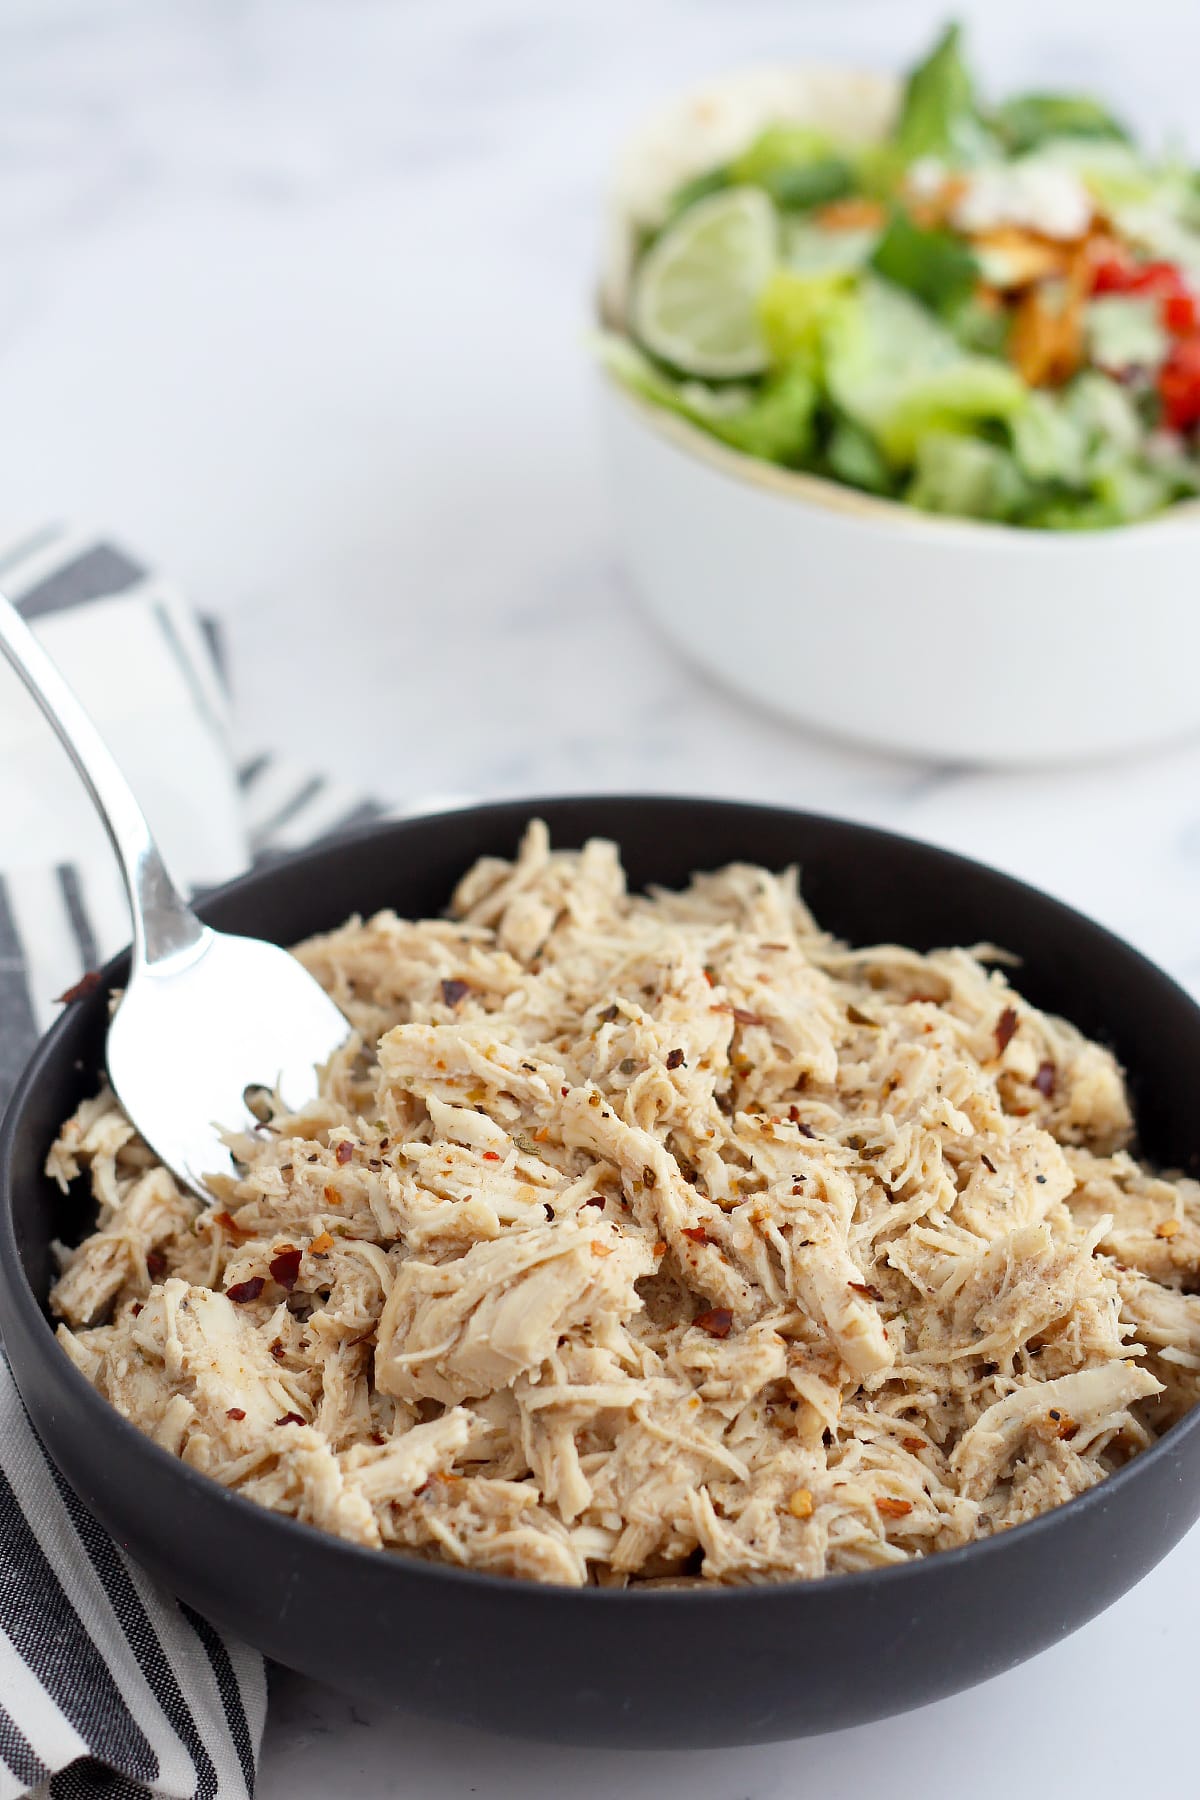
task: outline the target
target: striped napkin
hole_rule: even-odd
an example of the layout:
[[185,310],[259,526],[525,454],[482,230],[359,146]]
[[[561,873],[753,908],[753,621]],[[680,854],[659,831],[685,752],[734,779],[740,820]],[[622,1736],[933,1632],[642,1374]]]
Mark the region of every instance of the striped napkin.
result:
[[[56,1800],[129,1800],[149,1794],[199,1800],[250,1800],[265,1713],[266,1685],[262,1659],[156,1588],[86,1512],[42,1450],[0,1354],[0,1800],[31,1793]],[[0,588],[17,604],[93,715],[134,785],[179,882],[195,891],[229,877],[258,857],[290,849],[370,818],[381,810],[318,774],[289,767],[266,753],[236,761],[217,633],[198,620],[179,592],[111,543],[85,532],[50,527],[0,553]],[[59,1011],[55,997],[129,941],[129,915],[112,851],[63,752],[8,666],[0,663],[0,1108],[37,1038]]]

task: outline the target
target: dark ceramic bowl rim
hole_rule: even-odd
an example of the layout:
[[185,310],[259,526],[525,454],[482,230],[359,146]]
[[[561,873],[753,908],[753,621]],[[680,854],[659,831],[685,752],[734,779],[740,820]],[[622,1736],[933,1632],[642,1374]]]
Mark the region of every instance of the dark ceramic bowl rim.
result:
[[[71,1012],[69,1007],[43,1036],[19,1080],[0,1123],[0,1260],[20,1274],[8,1285],[27,1326],[66,1367],[61,1373],[101,1430],[115,1432],[114,1446],[147,1457],[165,1485],[176,1480],[275,1529],[301,1548],[313,1545],[362,1561],[386,1581],[389,1568],[413,1577],[505,1593],[535,1594],[543,1605],[670,1609],[761,1604],[772,1596],[797,1605],[807,1593],[835,1586],[848,1594],[883,1584],[893,1586],[917,1580],[932,1562],[940,1568],[993,1558],[1018,1536],[1024,1543],[1069,1526],[1069,1521],[1136,1479],[1150,1462],[1162,1459],[1184,1437],[1200,1430],[1200,1405],[1195,1406],[1148,1449],[1086,1491],[1032,1519],[993,1536],[884,1567],[803,1579],[675,1589],[570,1587],[496,1575],[357,1544],[249,1500],[182,1462],[134,1426],[104,1400],[63,1352],[25,1274],[13,1224],[11,1168],[12,1148],[28,1097]],[[703,800],[702,804],[748,815],[769,813],[847,826],[866,837],[901,845],[919,843],[945,861],[947,869],[975,869],[1104,935],[1159,979],[1168,979],[1142,953],[1062,901],[1002,871],[923,840],[830,815],[732,800]],[[696,802],[697,795],[545,795],[525,801],[496,801],[422,818],[508,813],[516,803],[532,817],[565,802],[632,803],[645,799],[664,804]],[[285,859],[298,871],[321,863],[341,846],[395,830],[399,820],[367,825]],[[206,894],[197,910],[254,889],[260,872],[252,870]],[[121,983],[129,954],[125,949],[100,970],[102,991]]]

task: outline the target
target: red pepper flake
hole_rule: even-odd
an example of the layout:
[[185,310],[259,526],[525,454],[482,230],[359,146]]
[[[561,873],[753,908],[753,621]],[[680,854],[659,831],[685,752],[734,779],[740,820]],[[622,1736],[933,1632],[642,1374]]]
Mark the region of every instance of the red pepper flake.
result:
[[1078,1434],[1080,1428],[1078,1423],[1069,1414],[1056,1409],[1050,1409],[1048,1416],[1055,1426],[1055,1434],[1060,1440],[1069,1441]]
[[1033,1086],[1047,1099],[1052,1098],[1056,1090],[1057,1082],[1057,1070],[1055,1064],[1047,1059],[1040,1063],[1033,1080]]
[[916,1436],[904,1436],[901,1441],[904,1448],[915,1454],[919,1453],[927,1447],[924,1439]]
[[1012,1007],[1005,1007],[1001,1013],[995,1027],[994,1032],[998,1053],[1002,1055],[1018,1028],[1018,1015]]
[[147,1269],[151,1277],[157,1279],[167,1270],[167,1260],[163,1252],[157,1249],[152,1249],[147,1253],[146,1260]]
[[500,1154],[494,1151],[487,1151],[483,1153],[483,1160],[492,1161],[497,1161],[501,1160]]
[[732,1328],[733,1320],[732,1310],[726,1308],[715,1308],[700,1313],[694,1318],[693,1323],[714,1338],[721,1339],[727,1338]]
[[295,1286],[299,1274],[302,1258],[302,1251],[291,1245],[285,1245],[280,1248],[270,1262],[269,1267],[272,1278],[281,1286],[289,1291]]
[[691,1242],[698,1245],[710,1244],[714,1241],[707,1231],[703,1226],[682,1228],[682,1235]]
[[289,1411],[274,1422],[279,1426],[290,1424],[303,1425],[306,1423],[303,1416],[293,1411]]
[[685,1065],[685,1058],[682,1048],[674,1048],[668,1054],[666,1060],[666,1067],[668,1071],[673,1071]]
[[652,1253],[656,1259],[660,1259],[666,1255],[668,1247],[664,1240],[658,1240],[653,1247]]
[[354,1153],[354,1145],[352,1141],[345,1139],[339,1141],[336,1147],[335,1154],[336,1162],[340,1165],[346,1165],[352,1160]]
[[703,975],[706,982],[710,987],[716,986],[716,977],[714,971],[706,965],[703,970]]
[[69,1004],[80,999],[86,998],[96,991],[101,983],[101,977],[98,971],[88,970],[79,981],[58,996],[57,1004]]
[[226,1297],[235,1304],[242,1304],[252,1302],[260,1296],[265,1285],[265,1278],[258,1276],[253,1276],[242,1282],[236,1284],[226,1290]]
[[561,1097],[566,1098],[569,1094],[570,1089],[566,1086],[562,1086],[560,1090]]
[[144,1310],[142,1302],[135,1302],[131,1307],[131,1313],[133,1317],[137,1317]]
[[240,1225],[226,1209],[213,1214],[213,1222],[236,1241],[241,1242],[254,1236],[254,1231]]
[[459,979],[442,979],[440,984],[443,1003],[452,1008],[457,1007],[470,991],[469,984]]
[[370,1434],[370,1439],[372,1443],[378,1446],[383,1446],[387,1441],[383,1433],[373,1430]]
[[888,1497],[875,1500],[876,1509],[879,1513],[888,1518],[900,1518],[905,1516],[913,1510],[912,1502]]
[[226,1417],[234,1421],[243,1421],[246,1417],[245,1409],[238,1407],[230,1407],[226,1413]]
[[852,1282],[847,1285],[854,1291],[877,1302],[881,1302],[884,1298],[883,1294],[874,1286],[858,1282]]

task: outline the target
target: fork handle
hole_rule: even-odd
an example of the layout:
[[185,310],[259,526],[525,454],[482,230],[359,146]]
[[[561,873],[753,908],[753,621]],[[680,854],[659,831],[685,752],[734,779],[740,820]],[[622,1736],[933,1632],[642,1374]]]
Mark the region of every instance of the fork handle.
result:
[[143,812],[127,780],[93,722],[58,669],[11,602],[0,593],[0,648],[54,729],[82,779],[108,833],[122,870],[133,921],[134,966],[150,966],[202,943],[209,934],[174,884]]

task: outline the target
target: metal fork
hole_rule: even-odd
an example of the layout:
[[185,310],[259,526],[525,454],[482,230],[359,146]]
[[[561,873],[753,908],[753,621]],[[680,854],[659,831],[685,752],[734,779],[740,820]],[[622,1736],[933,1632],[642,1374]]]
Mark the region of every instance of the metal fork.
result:
[[177,1178],[205,1199],[213,1198],[208,1177],[235,1171],[220,1130],[244,1129],[251,1121],[248,1098],[256,1089],[278,1090],[288,1108],[299,1108],[317,1093],[317,1071],[347,1038],[350,1027],[344,1015],[300,964],[284,950],[262,940],[219,933],[199,920],[174,883],[132,790],[90,717],[12,603],[0,594],[0,647],[54,729],[81,777],[106,827],[124,877],[133,921],[132,972],[108,1031],[106,1058],[109,1078],[122,1106],[142,1137]]

